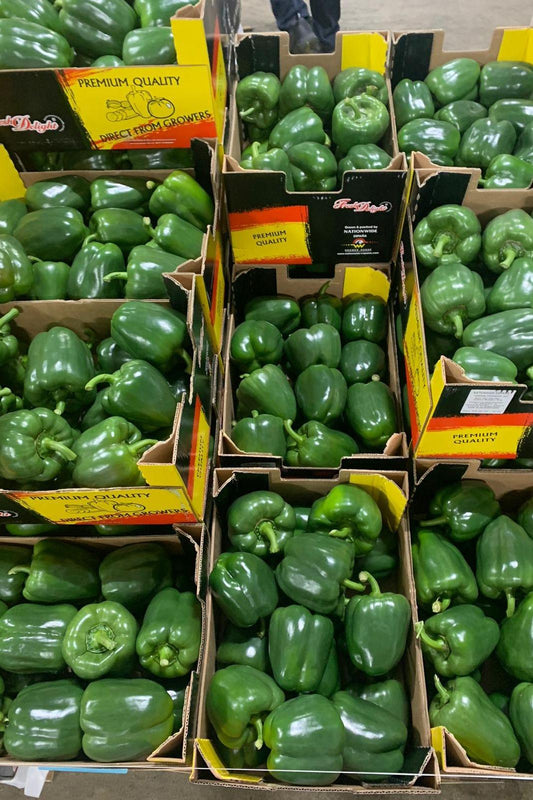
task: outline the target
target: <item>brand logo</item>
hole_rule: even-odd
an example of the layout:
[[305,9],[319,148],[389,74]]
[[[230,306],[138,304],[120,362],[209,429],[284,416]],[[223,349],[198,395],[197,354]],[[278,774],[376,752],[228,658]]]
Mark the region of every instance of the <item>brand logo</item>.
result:
[[352,242],[352,246],[356,249],[361,249],[365,247],[369,243],[367,239],[363,237],[356,237]]
[[0,518],[15,518],[19,515],[15,512],[7,511],[0,510]]
[[13,132],[35,132],[39,134],[43,134],[49,132],[60,132],[64,130],[65,126],[64,121],[58,116],[52,114],[46,116],[42,121],[38,120],[32,120],[29,115],[17,115],[13,116],[9,115],[0,119],[0,127],[7,127],[11,128]]
[[340,198],[334,201],[333,206],[334,209],[348,209],[353,211],[356,213],[389,213],[392,209],[392,205],[389,201],[385,201],[375,204],[370,201],[352,201],[351,198]]

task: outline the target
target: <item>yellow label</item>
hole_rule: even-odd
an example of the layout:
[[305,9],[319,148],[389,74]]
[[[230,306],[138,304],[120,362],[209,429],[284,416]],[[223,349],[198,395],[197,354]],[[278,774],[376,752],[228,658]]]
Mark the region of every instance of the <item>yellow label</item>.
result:
[[219,353],[222,348],[222,337],[224,317],[225,282],[222,258],[222,250],[219,232],[216,237],[209,237],[207,260],[212,263],[213,272],[210,299],[208,296],[203,276],[198,277],[196,285],[200,302],[205,316],[209,337],[215,353]]
[[[447,429],[432,429],[432,425],[442,420],[432,419],[422,435],[416,450],[417,458],[502,458],[515,458],[519,443],[524,434],[524,424],[501,426],[497,420],[492,424],[470,427],[466,416],[463,423]],[[501,422],[504,422],[505,415],[501,415]]]
[[514,30],[510,29],[504,31],[500,48],[498,54],[498,60],[512,60],[533,63],[533,28],[527,28]]
[[140,462],[138,465],[140,471],[149,486],[163,486],[185,490],[185,485],[177,467],[173,464],[169,463],[146,463]]
[[262,263],[275,264],[296,264],[313,263],[308,246],[308,209],[304,207],[281,207],[276,209],[270,209],[230,214],[231,236],[235,262],[250,264]]
[[370,267],[346,267],[345,272],[343,290],[343,297],[353,293],[368,294],[378,297],[387,302],[390,291],[390,282],[385,273]]
[[222,46],[219,40],[215,45],[215,50],[214,55],[215,61],[212,67],[212,71],[214,84],[213,88],[214,92],[215,111],[217,132],[219,139],[223,139],[227,92],[227,80]]
[[387,41],[382,35],[376,32],[371,32],[367,33],[342,34],[342,49],[341,70],[351,67],[362,67],[377,71],[381,74],[385,73],[387,57]]
[[227,769],[223,764],[211,740],[207,739],[196,739],[197,748],[205,762],[209,767],[217,778],[224,781],[238,781],[253,784],[257,784],[262,782],[262,778],[257,775],[243,773]]
[[4,146],[0,145],[0,173],[1,177],[0,184],[0,201],[23,198],[25,194],[26,188],[23,183],[16,168]]
[[209,437],[210,431],[208,422],[198,399],[197,400],[195,420],[195,434],[193,441],[191,452],[191,468],[193,469],[192,482],[192,492],[191,489],[191,480],[189,480],[189,493],[191,496],[191,505],[198,519],[201,519],[203,513],[207,483],[209,475]]
[[177,57],[177,63],[184,66],[195,65],[202,65],[209,66],[209,57],[206,39],[204,24],[202,19],[189,19],[183,18],[172,18],[171,25]]
[[441,726],[431,728],[431,736],[432,744],[437,756],[440,768],[444,770],[446,769],[446,757],[445,734],[445,729]]
[[350,482],[366,490],[377,503],[387,524],[391,530],[395,531],[399,525],[407,504],[407,498],[399,486],[390,479],[384,476],[375,473],[366,475],[354,475],[350,476]]
[[412,295],[408,318],[404,336],[404,351],[408,380],[409,393],[413,401],[410,405],[410,409],[415,411],[416,419],[411,422],[416,424],[417,431],[421,431],[431,411],[431,395],[426,366],[426,359],[423,332],[423,324],[421,306],[418,291],[415,290]]
[[401,244],[405,222],[409,206],[409,203],[414,184],[415,171],[413,159],[409,158],[409,168],[406,185],[402,197],[400,212],[397,225],[397,231],[395,241],[393,247],[393,258],[395,259],[399,252]]
[[12,492],[8,496],[26,508],[57,524],[98,523],[111,522],[121,519],[148,521],[158,518],[168,523],[171,516],[174,522],[191,522],[195,521],[190,504],[183,489],[155,489],[147,486],[129,489],[100,490],[92,489],[66,490],[44,493]]
[[176,66],[67,69],[58,72],[58,78],[76,115],[95,149],[125,149],[136,145],[148,148],[188,147],[192,137],[205,138],[216,137],[216,131],[210,71],[207,66]]

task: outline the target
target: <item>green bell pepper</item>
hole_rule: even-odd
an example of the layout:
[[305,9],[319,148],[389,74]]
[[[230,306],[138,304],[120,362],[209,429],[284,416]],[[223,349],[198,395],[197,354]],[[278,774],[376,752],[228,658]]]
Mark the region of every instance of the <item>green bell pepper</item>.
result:
[[[160,248],[184,259],[198,259],[202,253],[204,234],[194,225],[171,213],[165,213],[158,220],[156,228],[148,227],[148,231]],[[146,217],[143,222],[148,225],[150,217]],[[136,242],[141,245],[144,242]]]
[[334,97],[328,74],[322,66],[315,66],[308,69],[302,65],[296,65],[290,69],[282,83],[279,98],[279,111],[281,118],[293,110],[307,105],[326,122],[329,122],[334,105]]
[[108,55],[121,56],[123,40],[128,32],[135,28],[138,23],[137,17],[132,7],[124,0],[55,0],[55,5],[60,8],[59,14],[62,32],[77,52],[93,58]]
[[11,569],[16,566],[27,564],[31,561],[31,548],[14,545],[0,545],[0,601],[5,604],[12,605],[22,601],[22,592],[24,585],[24,575],[18,571],[12,574]]
[[455,160],[457,166],[477,167],[486,170],[497,155],[512,153],[516,140],[516,134],[511,123],[505,120],[497,121],[491,118],[483,118],[475,121],[462,136],[461,141]]
[[163,251],[147,245],[138,245],[130,251],[127,264],[126,271],[113,272],[104,276],[104,281],[125,280],[124,295],[129,299],[160,299],[167,298],[168,294],[163,275],[167,273],[175,272],[181,264],[185,263],[186,259]]
[[520,748],[508,718],[494,705],[478,683],[472,677],[459,677],[448,683],[445,688],[436,675],[434,680],[438,692],[430,704],[430,719],[432,726],[444,726],[459,742],[473,761],[494,766],[515,767],[520,757]]
[[278,77],[272,73],[259,71],[242,78],[238,83],[236,89],[236,102],[240,118],[245,122],[261,129],[270,128],[276,121],[278,117],[278,109],[281,85]]
[[506,98],[496,101],[489,109],[489,119],[499,122],[505,121],[513,125],[517,136],[521,134],[527,125],[533,121],[533,100],[527,99]]
[[339,368],[349,386],[355,383],[364,383],[384,376],[386,369],[386,358],[384,350],[377,344],[363,339],[346,343],[342,349]]
[[387,711],[393,716],[401,720],[407,728],[409,721],[409,705],[404,687],[398,680],[392,679],[382,681],[374,682],[370,684],[357,684],[352,682],[345,690],[352,695],[374,704]]
[[187,336],[187,324],[184,315],[177,311],[158,304],[135,300],[131,300],[119,307],[113,314],[111,320],[111,335],[121,349],[130,354],[136,359],[147,361],[164,372],[174,367],[177,359],[182,360],[188,368],[191,363],[191,358],[185,348],[185,340]]
[[300,507],[294,506],[293,508],[295,512],[296,518],[296,527],[294,535],[300,535],[306,532],[307,528],[308,520],[310,512],[310,507]]
[[517,258],[511,266],[498,276],[487,298],[487,311],[491,314],[517,308],[524,308],[533,304],[533,257]]
[[173,35],[170,26],[155,27],[135,29],[126,34],[123,42],[122,53],[122,58],[126,66],[137,65],[165,65],[176,64],[177,55]]
[[187,675],[198,660],[202,633],[202,613],[199,601],[192,592],[180,592],[171,586],[159,592],[151,601],[145,613],[142,625],[137,637],[136,648],[141,666],[159,678],[169,679]]
[[528,122],[519,136],[513,153],[516,157],[533,164],[533,121]]
[[0,317],[0,365],[3,367],[11,360],[16,358],[19,346],[17,338],[11,333],[10,322],[16,318],[19,314],[19,310],[15,308],[11,308],[7,313]]
[[29,293],[33,283],[33,272],[31,262],[28,258],[22,245],[15,237],[4,233],[0,238],[0,302],[9,302]]
[[68,207],[77,209],[83,214],[87,212],[91,203],[91,190],[89,182],[84,177],[67,175],[61,178],[51,179],[36,182],[28,187],[25,194],[25,202],[29,211],[35,211],[43,208],[60,207]]
[[340,332],[342,317],[342,300],[334,295],[327,294],[327,289],[329,285],[329,280],[321,288],[317,294],[304,297],[300,302],[301,314],[301,319],[300,324],[305,328],[310,328],[317,324],[326,324],[332,326]]
[[143,760],[172,734],[174,709],[172,700],[162,686],[150,680],[110,678],[91,682],[83,693],[80,712],[80,723],[83,733],[82,745],[84,753],[89,759],[100,762],[110,762]]
[[454,362],[463,368],[467,377],[474,380],[484,381],[507,382],[516,382],[517,370],[516,366],[506,357],[482,349],[478,347],[461,347],[455,353],[452,358]]
[[115,281],[107,281],[106,277],[117,272],[124,270],[124,259],[121,249],[115,244],[103,244],[93,241],[85,243],[75,257],[68,274],[67,291],[69,298],[74,300],[89,299],[118,298],[121,294],[121,285]]
[[233,502],[227,513],[227,533],[233,548],[239,551],[248,552],[263,557],[283,550],[288,540],[292,537],[296,524],[296,519],[293,509],[279,494],[269,491],[256,491],[242,495]]
[[312,611],[323,614],[330,614],[337,609],[342,596],[344,587],[350,587],[351,583],[349,579],[353,570],[355,546],[353,542],[334,538],[318,533],[308,532],[303,535],[292,537],[286,545],[283,560],[277,565],[276,576],[279,587],[293,602],[304,606]]
[[91,65],[93,67],[119,67],[124,66],[123,60],[117,56],[110,55],[112,56],[101,56],[93,61]]
[[[361,583],[358,588],[362,592],[368,584],[371,588],[368,595],[354,595],[347,605],[344,623],[348,654],[353,665],[368,676],[375,677],[385,675],[398,664],[404,653],[411,620],[411,610],[409,602],[403,595],[389,592],[382,593],[376,580],[370,573],[362,572],[358,576]],[[379,629],[380,635],[375,635]]]
[[387,106],[388,102],[388,92],[385,79],[379,72],[365,68],[357,67],[352,67],[343,70],[337,74],[333,82],[333,90],[335,103],[339,103],[343,99],[365,94],[375,97]]
[[341,431],[334,430],[317,421],[309,421],[295,431],[290,420],[285,420],[284,424],[287,435],[287,442],[286,463],[290,466],[313,467],[338,467],[342,459],[353,455],[359,452],[356,442],[347,434]]
[[400,151],[409,154],[414,151],[418,151],[428,156],[433,163],[444,166],[452,166],[460,144],[461,136],[455,125],[445,121],[435,119],[431,120],[418,118],[407,123],[398,131],[398,144]]
[[[0,235],[8,234],[11,235],[18,224],[28,211],[24,200],[20,199],[13,199],[0,202]],[[47,3],[47,0],[42,1]]]
[[426,620],[415,624],[416,636],[420,639],[424,654],[430,661],[438,674],[448,678],[470,675],[489,657],[498,643],[500,632],[498,624],[495,620],[485,616],[482,610],[476,606],[467,604],[453,607]]
[[235,553],[222,553],[218,558],[209,577],[209,584],[215,600],[231,623],[239,627],[246,628],[256,625],[259,620],[270,615],[278,604],[278,594],[274,574],[269,566],[258,556],[249,552],[239,552]]
[[24,557],[22,563],[14,564],[10,571],[12,575],[22,574],[26,576],[22,594],[27,602],[53,604],[58,603],[82,603],[96,598],[100,592],[100,584],[98,574],[99,556],[95,552],[71,543],[50,539],[45,539],[35,543],[30,565]]
[[74,674],[85,680],[95,680],[107,675],[120,675],[129,672],[133,667],[135,652],[135,644],[138,626],[134,617],[124,606],[111,601],[84,605],[70,621],[65,633],[62,646],[63,658]]
[[507,716],[509,716],[509,708],[510,696],[500,692],[493,692],[488,695],[490,700],[495,704],[497,708]]
[[[244,148],[241,153],[241,158],[239,164],[243,169],[258,169],[267,168],[262,166],[254,167],[254,162],[258,157],[268,152],[268,141],[253,140],[251,144]],[[279,152],[279,148],[274,148],[273,151],[274,152],[273,159],[277,160]],[[286,166],[287,162],[285,159],[283,163],[280,159],[279,163],[282,163]],[[268,167],[273,169],[275,167]],[[257,163],[263,163],[258,161]]]
[[124,151],[130,165],[132,169],[147,171],[158,169],[165,169],[169,170],[178,168],[182,169],[194,167],[192,152],[191,148],[186,148],[140,149],[136,149]]
[[421,264],[429,269],[433,269],[443,262],[459,262],[467,265],[474,261],[478,255],[481,248],[481,225],[476,215],[470,208],[454,204],[449,204],[435,208],[417,224],[414,232],[413,241],[417,258]]
[[141,27],[156,27],[164,25],[168,25],[170,20],[179,9],[188,5],[195,6],[199,0],[188,1],[190,0],[134,0],[133,7],[140,20]]
[[388,528],[383,527],[371,550],[363,556],[356,559],[355,566],[355,572],[368,572],[378,579],[385,578],[394,571],[398,563],[398,544],[397,537]]
[[28,362],[24,382],[24,399],[33,406],[44,406],[61,412],[68,402],[69,413],[74,413],[90,404],[94,399],[94,393],[85,390],[85,384],[94,377],[94,365],[92,355],[88,345],[71,330],[60,326],[55,326],[46,331],[37,334],[31,342],[28,352]]
[[323,786],[330,785],[339,777],[343,764],[344,729],[340,716],[332,702],[319,694],[306,694],[289,700],[275,708],[264,722],[264,741],[270,751],[267,761],[267,767],[271,775],[281,782],[304,786]]
[[346,298],[342,320],[341,333],[345,343],[351,341],[362,339],[376,343],[383,341],[387,334],[388,321],[386,304],[381,298],[366,294],[351,294]]
[[396,412],[394,396],[387,385],[378,381],[372,380],[368,383],[353,383],[348,390],[345,411],[346,418],[353,431],[366,448],[382,450],[389,439],[397,430]]
[[67,288],[70,270],[70,266],[64,262],[44,261],[36,260],[32,258],[33,282],[30,295],[32,300],[62,300],[67,298]]
[[[104,382],[111,384],[101,394],[101,407],[108,416],[122,416],[145,431],[153,431],[173,424],[177,403],[168,383],[160,372],[149,363],[141,360],[131,360],[122,365],[117,371],[111,374],[99,374],[86,384],[87,392],[91,391],[96,384]],[[150,395],[151,401],[148,406],[144,399]]]
[[404,759],[404,750],[407,740],[408,732],[405,724],[391,713],[375,704],[354,695],[347,691],[340,691],[333,696],[332,701],[340,716],[345,730],[345,741],[343,753],[343,769],[358,781],[377,782],[391,778],[401,771]]
[[515,687],[512,693],[509,708],[509,716],[522,750],[523,754],[530,764],[533,764],[533,685],[530,683],[521,683]]
[[[347,398],[347,385],[342,373],[338,370],[319,363],[308,367],[298,375],[295,385],[295,394],[298,407],[307,421],[318,421],[325,425],[333,425],[342,416]],[[339,356],[340,354],[340,338],[339,340]]]
[[366,94],[361,94],[356,96],[343,99],[335,106],[332,116],[332,139],[341,150],[347,153],[352,146],[360,144],[376,144],[383,136],[390,125],[390,117],[386,105],[374,96]]
[[279,364],[282,358],[284,345],[283,338],[279,330],[272,323],[262,320],[247,320],[237,326],[232,336],[230,348],[230,357],[239,369],[249,372],[258,369],[266,364]]
[[60,165],[63,170],[111,170],[117,168],[116,154],[112,151],[83,150],[71,150],[60,153],[60,162],[52,167],[55,171]]
[[270,676],[248,665],[231,665],[215,672],[211,679],[206,697],[206,712],[220,742],[230,749],[242,748],[252,743],[258,751],[263,745],[263,722],[268,713],[282,704],[285,698],[284,693]]
[[268,653],[268,642],[264,631],[252,632],[248,629],[242,629],[230,624],[225,627],[223,638],[218,646],[216,656],[217,663],[224,665],[246,665],[254,668],[262,672],[270,672],[270,665]]
[[329,148],[322,144],[314,142],[301,142],[291,147],[287,153],[290,164],[290,171],[295,191],[331,191],[336,188],[337,180],[337,163],[335,157]]
[[508,673],[518,680],[533,682],[533,638],[531,633],[533,622],[533,596],[531,592],[525,597],[511,616],[501,624],[500,638],[496,650],[496,655]]
[[231,432],[231,439],[238,448],[244,452],[253,453],[270,453],[278,456],[285,457],[287,449],[283,420],[279,417],[268,414],[260,414],[253,409],[250,417],[245,417],[235,424]]
[[498,274],[510,267],[515,259],[521,257],[533,257],[533,220],[527,212],[521,209],[512,209],[495,217],[488,223],[483,233],[482,241],[483,249],[483,259],[486,266],[489,270]]
[[[469,58],[457,58],[431,70],[425,78],[425,82],[438,102],[442,106],[457,100],[466,99],[474,99],[477,94],[477,85],[480,75],[480,66],[476,60]],[[475,92],[474,97],[470,96]]]
[[304,106],[291,111],[276,123],[270,134],[268,141],[269,148],[278,148],[287,151],[295,145],[304,142],[315,142],[321,144],[328,144],[329,139],[324,131],[323,123],[320,117],[308,107]]
[[[70,67],[74,60],[74,51],[65,37],[60,33],[49,29],[41,24],[35,23],[23,18],[0,18],[0,69],[24,69],[57,68]],[[23,3],[27,8],[29,4]]]
[[0,389],[0,415],[3,415],[9,412],[22,409],[23,405],[23,400],[12,392],[10,388],[5,387]]
[[533,65],[523,62],[506,60],[489,62],[481,68],[479,91],[481,103],[487,107],[492,106],[497,100],[512,98],[529,98],[533,92]]
[[430,91],[427,85],[422,81],[414,81],[406,78],[399,81],[393,92],[394,110],[398,129],[411,120],[421,118],[429,119],[433,118],[435,111],[433,99]]
[[168,554],[160,543],[140,543],[118,548],[108,553],[101,562],[99,572],[104,598],[121,604],[133,613],[143,612],[156,594],[172,584],[172,567]]
[[297,302],[294,298],[284,295],[277,295],[275,296],[262,296],[254,298],[247,303],[245,309],[245,320],[265,320],[276,326],[285,337],[300,326],[301,314],[300,308]]
[[46,0],[32,0],[31,4],[26,3],[25,0],[0,0],[0,18],[16,18],[29,21],[54,31],[61,33],[61,28],[57,10]]
[[281,368],[272,364],[268,364],[253,371],[242,379],[237,389],[236,394],[239,405],[239,417],[248,416],[254,409],[260,413],[272,414],[283,419],[294,419],[296,415],[296,400],[293,390]]
[[104,409],[102,403],[104,396],[104,391],[102,391],[97,394],[94,402],[82,417],[80,425],[81,430],[84,431],[105,420],[110,416]]
[[477,568],[476,575],[480,591],[487,597],[494,599],[504,595],[507,601],[507,616],[511,617],[514,613],[516,592],[520,590],[527,592],[533,590],[533,542],[522,527],[505,515],[500,515],[486,527],[477,544]]
[[430,501],[429,510],[431,518],[420,522],[421,527],[446,526],[446,535],[454,541],[466,541],[479,536],[490,522],[500,514],[500,504],[496,499],[493,491],[485,482],[474,480],[466,480],[453,483],[438,490]]
[[39,682],[27,686],[18,693],[9,709],[9,721],[4,732],[4,746],[8,754],[17,760],[37,762],[42,761],[67,761],[75,759],[81,751],[81,732],[79,718],[83,690],[73,679]]
[[285,343],[285,353],[295,373],[302,373],[310,366],[320,364],[328,367],[335,368],[339,365],[341,354],[341,342],[338,330],[328,323],[317,323],[307,328],[302,328],[290,334]]
[[45,407],[13,411],[0,417],[0,474],[4,479],[24,483],[32,481],[49,483],[65,469],[67,462],[76,460],[76,455],[71,448],[75,438],[75,433],[66,420]]
[[31,673],[35,672],[54,673],[64,669],[65,665],[61,650],[63,640],[68,624],[78,611],[70,604],[48,605],[22,603],[9,609],[0,618],[0,668],[9,671],[21,673]]
[[127,254],[135,247],[146,243],[150,240],[152,233],[149,223],[148,218],[144,218],[134,211],[126,208],[105,208],[94,211],[89,222],[90,235],[86,238],[85,242],[97,241],[107,244],[114,244]]
[[246,169],[273,171],[280,171],[286,174],[286,188],[289,192],[294,190],[294,185],[289,158],[285,150],[275,147],[269,149],[266,141],[262,143],[255,141],[243,152],[240,164],[240,166]]
[[48,207],[26,214],[20,221],[13,234],[20,242],[27,254],[41,260],[64,261],[69,262],[81,246],[88,233],[82,214],[76,209],[65,207]]
[[390,164],[392,157],[384,150],[375,144],[358,144],[350,147],[345,157],[339,159],[337,172],[339,181],[342,179],[342,175],[347,171],[367,169],[382,170],[387,169]]
[[423,529],[419,529],[412,547],[412,553],[416,591],[418,600],[421,605],[431,608],[434,613],[445,611],[452,602],[472,603],[478,598],[478,589],[475,576],[463,555],[456,546],[443,535]]
[[314,502],[308,520],[308,531],[317,531],[335,538],[352,542],[355,548],[354,555],[359,556],[370,552],[381,531],[382,523],[382,516],[379,508],[375,501],[366,491],[350,484],[341,484],[331,489],[327,494]]
[[521,505],[518,512],[517,521],[520,526],[523,527],[527,534],[533,539],[533,498],[530,498]]
[[152,215],[159,217],[167,213],[174,214],[204,232],[208,226],[213,224],[214,212],[213,200],[194,178],[182,171],[178,170],[166,177],[162,184],[155,189],[150,199],[149,208]]
[[141,213],[146,209],[154,188],[158,185],[153,181],[138,177],[109,177],[98,178],[90,184],[90,204],[93,211],[109,208],[115,209],[120,208],[132,210]]
[[479,185],[486,189],[497,188],[528,188],[533,180],[533,164],[509,154],[501,154],[496,156],[491,160],[485,174],[485,178],[479,179]]
[[420,294],[425,324],[432,330],[439,333],[454,334],[459,340],[463,334],[463,328],[465,324],[482,316],[485,311],[485,297],[481,276],[461,263],[457,262],[444,264],[435,268],[423,282]]
[[463,333],[463,342],[465,346],[477,347],[495,352],[510,359],[519,370],[527,370],[533,363],[533,308],[515,308],[488,316],[470,323]]
[[[6,362],[2,362],[2,357],[7,348],[3,346],[5,338],[9,341],[11,337],[2,335],[2,327],[0,324],[0,362],[2,369],[3,378],[6,384],[14,391],[22,390],[26,371],[27,360],[27,356],[20,356],[8,358]],[[10,311],[16,310],[12,308]]]
[[302,693],[317,691],[325,671],[330,651],[334,643],[334,628],[331,619],[317,614],[313,614],[303,606],[291,605],[276,609],[271,618],[269,626],[269,656],[273,675],[276,682],[284,691]]
[[473,100],[457,100],[446,105],[441,108],[435,113],[434,118],[440,121],[444,121],[453,124],[459,131],[462,135],[476,121],[487,117],[487,110],[484,105]]

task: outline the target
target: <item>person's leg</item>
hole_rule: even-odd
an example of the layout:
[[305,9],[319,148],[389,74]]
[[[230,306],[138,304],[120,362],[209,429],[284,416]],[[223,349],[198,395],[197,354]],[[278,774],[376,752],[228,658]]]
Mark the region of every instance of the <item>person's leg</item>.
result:
[[321,45],[311,26],[308,8],[304,0],[270,0],[273,13],[276,19],[278,29],[289,32],[290,42],[290,52],[296,53],[321,52]]
[[270,0],[273,14],[275,15],[277,25],[280,30],[289,31],[297,22],[299,17],[307,18],[310,16],[308,8],[304,0]]
[[341,12],[341,0],[310,0],[311,9],[313,20],[313,27],[316,34],[322,45],[323,51],[333,51],[335,48],[335,35],[339,29],[339,23]]

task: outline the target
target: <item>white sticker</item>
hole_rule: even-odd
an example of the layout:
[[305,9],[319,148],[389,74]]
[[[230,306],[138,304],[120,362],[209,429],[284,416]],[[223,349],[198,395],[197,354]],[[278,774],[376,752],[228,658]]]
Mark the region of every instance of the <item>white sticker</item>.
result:
[[475,389],[471,390],[461,409],[461,413],[466,414],[504,414],[517,390],[479,390]]

